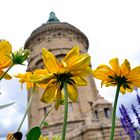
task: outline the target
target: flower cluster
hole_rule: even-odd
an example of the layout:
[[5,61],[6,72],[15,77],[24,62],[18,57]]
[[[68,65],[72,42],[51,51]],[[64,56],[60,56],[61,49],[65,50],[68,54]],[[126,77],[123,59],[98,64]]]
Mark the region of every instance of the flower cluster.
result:
[[[124,94],[127,92],[132,92],[136,87],[139,88],[140,86],[140,65],[132,69],[131,68],[130,64],[126,58],[121,66],[119,63],[118,58],[111,59],[109,62],[111,66],[111,68],[106,65],[100,65],[96,69],[92,71],[90,65],[90,56],[87,54],[81,54],[80,51],[79,46],[74,46],[66,55],[62,60],[58,60],[51,52],[44,48],[42,50],[42,56],[45,68],[41,69],[37,69],[33,71],[23,74],[19,74],[14,77],[19,78],[19,82],[21,83],[21,88],[25,82],[27,90],[32,89],[33,93],[37,89],[36,86],[44,90],[42,96],[40,100],[45,103],[55,103],[45,115],[39,126],[36,126],[29,130],[27,134],[27,140],[33,139],[36,140],[48,140],[48,136],[41,136],[41,129],[42,125],[46,126],[45,125],[44,121],[52,109],[55,108],[56,110],[59,109],[59,106],[64,105],[64,119],[61,140],[65,140],[66,129],[68,109],[68,98],[73,102],[77,101],[78,97],[78,93],[77,86],[86,86],[87,84],[86,77],[92,73],[95,78],[102,80],[101,85],[110,86],[117,86],[112,116],[112,126],[111,131],[110,140],[113,140],[114,136],[115,124],[116,110],[119,93],[120,92]],[[4,78],[8,80],[12,78],[7,72],[15,65],[19,64],[23,65],[23,62],[28,58],[29,54],[29,50],[21,49],[15,52],[12,52],[12,47],[10,43],[5,40],[0,40],[0,81]],[[120,110],[122,116],[120,119],[125,130],[130,136],[131,140],[135,140],[135,133],[140,131],[136,128],[135,128],[124,105],[121,105]],[[25,113],[16,133],[11,133],[7,135],[7,140],[21,140],[22,136],[20,129],[24,121],[31,103],[33,94],[31,92],[29,101]],[[140,117],[136,108],[133,104],[132,109],[137,119],[140,125]],[[60,140],[60,137],[53,137],[52,140]],[[140,98],[137,94],[138,103],[140,104]],[[9,106],[9,104],[3,106]]]
[[[140,139],[140,112],[139,114],[138,110],[137,106],[136,106],[132,104],[131,107],[132,110],[137,120],[139,126],[136,127],[134,124],[134,122],[132,121],[128,111],[125,107],[124,105],[121,105],[120,109],[119,107],[121,115],[120,120],[123,127],[125,131],[130,137],[131,140],[134,140],[138,138],[139,137]],[[137,93],[137,97],[138,105],[140,101],[140,97]]]
[[134,126],[134,124],[131,119],[129,115],[127,110],[124,105],[121,105],[121,107],[119,109],[122,116],[121,118],[120,116],[120,120],[124,129],[129,136],[130,136],[131,140],[135,140],[135,130],[136,130]]

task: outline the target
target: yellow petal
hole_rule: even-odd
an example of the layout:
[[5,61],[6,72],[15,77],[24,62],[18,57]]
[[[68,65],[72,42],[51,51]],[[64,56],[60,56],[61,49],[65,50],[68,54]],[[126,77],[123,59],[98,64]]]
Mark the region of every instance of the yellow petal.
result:
[[35,85],[31,82],[26,82],[26,89],[28,90]]
[[133,88],[128,89],[130,88],[126,88],[127,93],[128,92],[132,92],[133,90]]
[[45,91],[42,96],[41,99],[42,102],[47,103],[53,102],[55,99],[57,88],[56,90],[56,85],[54,84],[48,84],[48,85],[45,90]]
[[34,83],[31,81],[30,76],[33,74],[31,72],[27,72],[24,74],[19,74],[14,77],[21,79],[19,81],[21,84],[21,88],[24,88],[22,87],[25,82],[26,84],[26,89],[28,90],[32,87],[34,87]]
[[121,70],[119,64],[118,58],[113,58],[115,59],[111,59],[109,62],[114,72],[119,76],[121,75]]
[[7,80],[9,80],[13,78],[8,74],[7,74],[3,77]]
[[138,67],[133,68],[131,71],[128,76],[130,78],[134,78],[132,77],[138,76],[139,78],[140,74],[140,66],[136,66]]
[[87,85],[87,81],[82,77],[73,77],[72,79],[74,80],[77,86],[86,86]]
[[29,81],[29,79],[32,74],[31,72],[27,72],[24,74],[19,74],[14,77],[19,78],[20,78],[20,82],[24,82]]
[[12,50],[12,46],[11,45],[8,41],[4,40],[3,40],[1,41],[0,42],[0,61],[3,61],[3,58],[7,58],[7,56],[5,56],[10,54]]
[[138,80],[134,80],[132,83],[133,85],[140,88],[140,77]]
[[8,133],[7,138],[6,136],[6,140],[8,140],[15,139],[13,133]]
[[30,76],[30,81],[36,84],[37,86],[45,89],[48,84],[50,83],[54,83],[54,85],[57,81],[57,80],[53,74],[51,73],[46,74],[48,75],[39,74],[41,75],[37,74],[32,74],[34,75]]
[[77,58],[80,54],[79,47],[80,46],[74,46],[67,54],[62,60],[63,61],[67,63],[67,65],[71,65]]
[[48,73],[47,69],[36,69],[36,70],[32,72],[35,74],[48,74]]
[[122,76],[126,76],[131,70],[130,64],[126,58],[121,66],[121,68]]
[[42,88],[46,88],[46,83],[48,83],[52,77],[51,75],[54,75],[49,73],[48,73],[47,69],[37,69],[37,71],[36,69],[30,77],[31,82],[34,82],[37,86]]
[[37,83],[37,82],[40,83],[38,82],[47,83],[47,81],[54,78],[55,76],[54,77],[53,73],[49,73],[47,74],[32,74],[30,77],[31,81]]
[[46,67],[48,71],[49,72],[53,73],[57,73],[59,70],[59,64],[56,58],[52,53],[47,50],[48,49],[43,48],[42,51],[43,60]]
[[41,135],[39,139],[40,140],[49,140],[48,136],[43,136]]
[[61,88],[57,88],[56,93],[56,97],[55,110],[59,110],[58,109],[60,105],[60,103],[63,98],[62,93],[60,89]]
[[[4,79],[9,80],[13,78],[8,74],[7,73],[4,77]],[[5,72],[2,70],[0,70],[0,78]]]
[[114,74],[114,73],[111,68],[110,68],[106,65],[101,65],[97,67],[97,69],[92,72],[93,76],[94,77],[100,80],[106,81],[107,79],[107,81],[110,80],[109,76],[112,76],[113,78]]
[[132,92],[134,87],[132,84],[127,85],[129,86],[129,88],[125,88],[122,86],[121,85],[120,91],[123,95],[124,94],[127,92]]
[[0,69],[3,69],[9,67],[11,64],[12,63],[9,57],[7,56],[10,56],[11,50],[12,52],[12,47],[10,43],[8,41],[4,40],[0,41]]
[[126,89],[122,86],[120,87],[120,91],[123,95],[124,94],[126,93]]
[[4,69],[10,67],[12,63],[12,62],[10,58],[5,58],[1,64],[0,65],[0,69]]
[[101,86],[104,84],[106,87],[113,86],[113,87],[117,85],[116,81],[114,80],[110,81],[112,80],[108,81],[102,81],[102,85]]
[[71,71],[71,74],[74,76],[81,76],[79,77],[84,76],[89,76],[90,73],[91,75],[92,71],[90,67],[87,67],[81,70],[75,71]]
[[90,56],[87,54],[82,54],[82,56],[81,54],[75,62],[72,62],[74,63],[68,66],[68,69],[71,73],[71,71],[75,72],[78,71],[82,70],[81,71],[87,68],[88,66],[89,68],[90,62]]
[[128,80],[129,81],[134,83],[132,84],[138,84],[139,86],[140,78],[140,66],[138,66],[133,69],[131,71],[126,77]]
[[94,77],[100,80],[107,80],[109,75],[108,75],[103,71],[95,70],[92,72],[93,76]]
[[68,84],[67,86],[68,90],[68,95],[71,100],[75,102],[76,101],[77,101],[78,96],[78,92],[76,87],[77,86],[73,85]]

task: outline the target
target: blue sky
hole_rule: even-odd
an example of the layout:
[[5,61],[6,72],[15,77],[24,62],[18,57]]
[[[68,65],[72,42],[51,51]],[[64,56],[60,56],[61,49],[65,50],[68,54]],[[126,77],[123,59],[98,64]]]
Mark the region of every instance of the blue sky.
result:
[[[52,10],[55,12],[57,17],[63,22],[67,22],[75,26],[87,35],[90,44],[88,53],[91,55],[92,61],[92,66],[94,70],[98,65],[103,63],[107,64],[110,59],[114,57],[118,57],[121,63],[122,63],[125,58],[129,60],[133,67],[140,65],[140,7],[140,0],[131,1],[133,0],[119,0],[115,1],[111,0],[91,0],[73,0],[69,1],[63,0],[55,1],[57,0],[11,0],[13,1],[5,0],[0,0],[0,11],[1,15],[0,30],[0,38],[9,40],[13,46],[13,50],[17,50],[21,47],[23,47],[26,40],[30,35],[32,31],[47,21],[49,14]],[[8,108],[1,110],[0,121],[0,137],[4,136],[10,131],[16,131],[26,106],[26,97],[27,93],[25,89],[21,90],[20,85],[15,78],[10,81],[3,80],[1,83],[1,87],[2,93],[0,96],[0,104],[8,103],[14,101],[17,103]],[[100,86],[100,81],[96,80],[96,84],[98,88],[100,93],[103,97],[113,103],[115,89],[110,87],[108,88],[103,87],[102,89]],[[119,104],[123,103],[128,106],[133,102],[135,102],[135,98],[136,92],[135,92],[124,95],[120,95]],[[27,66],[15,66],[9,73],[14,74],[25,72]],[[25,133],[27,126],[27,120],[22,129]]]

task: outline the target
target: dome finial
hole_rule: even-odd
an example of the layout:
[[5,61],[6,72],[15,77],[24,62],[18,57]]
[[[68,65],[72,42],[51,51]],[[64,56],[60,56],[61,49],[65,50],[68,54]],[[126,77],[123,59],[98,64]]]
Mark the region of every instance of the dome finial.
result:
[[56,17],[54,12],[52,12],[54,11],[50,12],[50,16],[47,22],[48,23],[60,22],[58,21],[60,20]]

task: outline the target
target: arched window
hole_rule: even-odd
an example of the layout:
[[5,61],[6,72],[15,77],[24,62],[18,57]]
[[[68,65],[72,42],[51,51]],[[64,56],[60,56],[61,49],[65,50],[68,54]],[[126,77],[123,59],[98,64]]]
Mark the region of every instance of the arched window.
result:
[[94,112],[95,116],[95,119],[99,119],[98,113],[96,109]]
[[104,108],[105,117],[108,118],[112,117],[111,116],[111,113],[109,108]]

